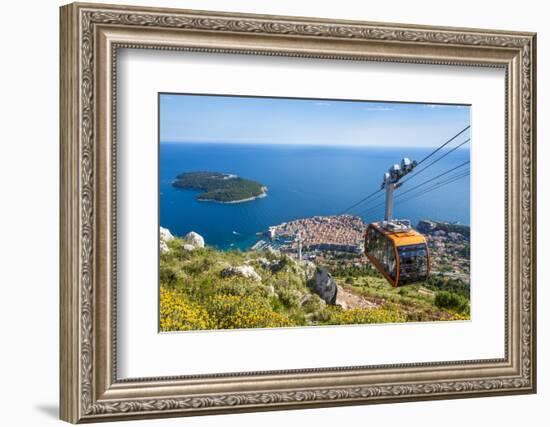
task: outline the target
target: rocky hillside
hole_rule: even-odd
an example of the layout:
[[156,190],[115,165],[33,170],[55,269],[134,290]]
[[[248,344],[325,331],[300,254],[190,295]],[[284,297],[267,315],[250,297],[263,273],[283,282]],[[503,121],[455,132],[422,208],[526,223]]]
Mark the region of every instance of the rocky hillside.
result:
[[160,326],[162,331],[305,326],[400,322],[426,320],[447,320],[468,318],[465,308],[452,303],[438,304],[438,295],[445,293],[435,288],[429,289],[420,285],[394,290],[374,271],[370,270],[355,280],[341,274],[345,270],[333,271],[330,265],[317,265],[309,261],[298,261],[277,251],[220,251],[206,245],[202,236],[192,232],[182,238],[175,237],[166,229],[160,229]]

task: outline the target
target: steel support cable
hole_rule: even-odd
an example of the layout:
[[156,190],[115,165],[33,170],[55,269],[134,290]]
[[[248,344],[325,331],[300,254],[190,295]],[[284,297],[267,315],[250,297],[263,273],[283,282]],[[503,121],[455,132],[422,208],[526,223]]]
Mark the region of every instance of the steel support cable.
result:
[[363,203],[381,191],[382,191],[382,188],[379,189],[360,200],[346,209],[337,214],[338,215],[342,215],[348,212],[352,209]]
[[[416,193],[402,200],[396,201],[395,205],[414,199],[432,191],[470,175],[469,170],[448,178],[445,180],[436,183],[431,186]],[[359,216],[363,216],[375,211],[378,208],[384,206],[384,204],[380,204],[363,212]]]
[[432,191],[459,180],[470,175],[470,171],[460,174],[441,182],[439,182],[429,187],[407,197],[404,199],[398,201],[401,203],[414,199]]
[[[417,163],[417,166],[425,161],[439,151],[466,131],[472,126],[469,125],[463,129],[459,132],[425,157],[421,161]],[[337,215],[342,215],[348,212],[352,209],[363,203],[383,190],[381,188],[368,195],[352,205],[338,213]],[[443,155],[439,160],[444,157]],[[429,167],[432,163],[426,167]],[[455,150],[453,149],[451,152]]]
[[396,198],[403,195],[408,193],[433,181],[454,171],[470,163],[470,161],[468,160],[455,167],[444,172],[436,176],[413,187],[397,195]]
[[436,149],[429,154],[417,163],[417,167],[418,166],[439,151],[466,131],[472,126],[470,125],[469,125],[463,129]]
[[[418,171],[408,178],[404,180],[401,184],[403,184],[409,181],[427,169],[431,166],[458,149],[459,148],[469,142],[470,142],[470,138],[469,138],[458,145],[454,147],[441,156],[434,160],[426,166]],[[377,192],[372,195],[379,193],[379,189]],[[347,211],[351,210],[354,206],[353,207],[348,209]],[[364,201],[359,201],[361,202],[357,204],[360,204]],[[378,194],[379,197],[382,194]],[[371,194],[369,197],[372,196]]]
[[380,196],[385,196],[385,192],[377,192],[379,193],[375,196],[377,197],[372,198],[371,202],[369,203],[373,203],[380,199]]
[[[431,182],[448,174],[470,163],[470,160],[463,163],[434,177],[419,184],[413,187],[402,193],[397,194],[394,199],[398,198],[430,183]],[[385,202],[372,207],[367,209],[357,214],[362,217],[366,213],[379,207],[385,205]],[[451,176],[446,179],[452,178]]]
[[[421,196],[444,186],[450,184],[463,178],[469,176],[469,173],[463,173],[436,184],[430,187],[408,197],[402,200],[395,202],[395,206],[401,204]],[[368,210],[364,212],[359,216],[364,216],[371,213],[370,211],[374,212],[376,208],[383,206],[382,204]]]
[[403,184],[409,181],[439,161],[458,149],[459,148],[469,142],[470,142],[470,138],[469,138],[464,141],[458,145],[454,147],[436,159],[431,162],[427,165],[421,169],[415,172],[403,181],[402,184]]

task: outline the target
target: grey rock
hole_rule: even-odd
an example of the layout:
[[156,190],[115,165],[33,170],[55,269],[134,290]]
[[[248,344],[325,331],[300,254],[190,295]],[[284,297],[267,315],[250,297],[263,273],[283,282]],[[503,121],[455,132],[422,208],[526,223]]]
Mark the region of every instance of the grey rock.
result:
[[336,300],[337,292],[337,284],[332,278],[330,274],[325,268],[317,268],[312,279],[309,282],[311,289],[316,293],[327,303],[331,304],[335,304]]
[[164,240],[160,240],[159,244],[159,248],[161,253],[165,253],[169,251],[169,249],[165,241]]
[[161,226],[159,231],[160,240],[166,242],[170,241],[174,239],[174,237],[171,233],[169,229],[162,227]]
[[224,268],[221,272],[221,277],[239,276],[257,281],[261,281],[261,276],[257,274],[253,267],[248,265],[241,266],[232,266]]
[[192,245],[196,248],[202,248],[205,246],[205,242],[203,237],[199,234],[193,231],[191,231],[184,237],[184,241],[188,244]]
[[168,248],[167,242],[168,242],[174,239],[174,237],[169,230],[169,229],[163,227],[159,227],[159,248],[161,253],[165,253],[169,251],[169,246]]

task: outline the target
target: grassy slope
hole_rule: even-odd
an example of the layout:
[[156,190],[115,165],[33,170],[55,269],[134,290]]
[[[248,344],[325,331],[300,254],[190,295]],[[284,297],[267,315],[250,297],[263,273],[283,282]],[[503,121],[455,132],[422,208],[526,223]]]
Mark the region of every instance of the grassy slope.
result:
[[343,283],[343,287],[364,296],[371,301],[385,305],[406,316],[407,321],[463,320],[469,318],[467,313],[454,310],[449,310],[438,307],[435,303],[437,292],[429,288],[427,283],[421,283],[413,284],[397,288],[391,287],[384,278],[373,274],[373,276],[354,278],[351,284],[342,278],[336,277],[337,282]]
[[[304,267],[284,255],[253,252],[219,251],[209,247],[188,252],[182,249],[183,241],[177,238],[168,243],[170,251],[161,255],[160,265],[161,299],[161,329],[165,331],[174,330],[250,328],[369,323],[380,323],[431,320],[446,320],[466,317],[453,310],[440,309],[434,305],[435,298],[418,292],[419,284],[393,290],[381,277],[374,274],[346,279],[336,276],[336,281],[341,285],[376,302],[379,306],[374,309],[357,309],[343,310],[339,307],[327,305],[307,286]],[[261,281],[236,276],[222,277],[220,271],[229,266],[240,266],[247,263],[261,276]],[[266,258],[278,267],[274,269],[265,268],[259,263],[259,258]]]

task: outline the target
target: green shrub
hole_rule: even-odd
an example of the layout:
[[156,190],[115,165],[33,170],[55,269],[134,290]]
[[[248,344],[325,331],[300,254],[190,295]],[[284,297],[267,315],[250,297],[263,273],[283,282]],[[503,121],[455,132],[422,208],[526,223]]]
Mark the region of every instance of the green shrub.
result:
[[195,256],[188,262],[183,265],[184,270],[189,274],[197,275],[203,273],[207,271],[214,265],[214,261],[210,257],[206,256]]
[[219,286],[218,291],[220,294],[241,296],[250,295],[256,292],[256,290],[248,285],[240,282],[230,282],[228,283],[223,283]]
[[173,285],[177,283],[179,279],[183,276],[178,268],[170,265],[167,265],[162,268],[161,267],[159,276],[160,282],[167,285]]
[[290,289],[286,287],[282,287],[277,290],[277,293],[282,303],[288,308],[296,308],[300,307],[301,301],[301,293],[294,289]]
[[426,288],[437,291],[446,291],[458,294],[468,299],[470,298],[470,285],[457,278],[451,278],[441,275],[434,274],[436,275],[430,275],[424,285]]
[[409,294],[409,292],[407,288],[405,287],[400,287],[398,291],[398,294],[401,296],[408,296]]
[[435,300],[435,305],[440,308],[453,310],[462,313],[469,313],[470,307],[469,300],[463,296],[450,292],[446,291],[442,291],[436,293]]
[[274,263],[271,267],[272,274],[273,273],[277,273],[283,271],[292,264],[292,261],[288,255],[284,254],[283,254],[276,263]]
[[313,313],[322,310],[325,305],[324,301],[317,295],[315,294],[311,294],[305,300],[302,305],[303,310],[307,313]]

